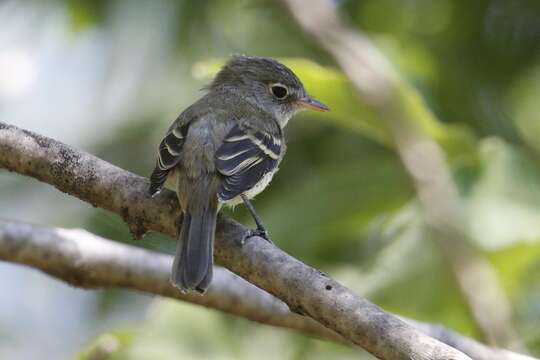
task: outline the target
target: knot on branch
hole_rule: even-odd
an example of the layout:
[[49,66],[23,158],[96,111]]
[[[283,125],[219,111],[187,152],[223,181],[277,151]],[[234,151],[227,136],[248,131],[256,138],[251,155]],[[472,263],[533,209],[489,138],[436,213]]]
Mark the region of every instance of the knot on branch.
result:
[[135,240],[141,240],[149,231],[145,224],[144,219],[138,216],[131,216],[129,212],[129,207],[121,207],[120,215],[124,221],[128,226],[129,231]]

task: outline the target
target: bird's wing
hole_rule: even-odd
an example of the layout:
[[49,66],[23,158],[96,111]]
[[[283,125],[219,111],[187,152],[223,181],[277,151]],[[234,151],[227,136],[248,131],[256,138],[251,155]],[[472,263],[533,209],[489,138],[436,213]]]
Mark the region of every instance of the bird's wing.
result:
[[167,179],[169,172],[179,163],[182,149],[188,129],[190,123],[187,117],[180,115],[178,119],[172,124],[167,133],[161,142],[158,151],[156,165],[150,177],[151,184],[149,190],[150,195],[155,195],[161,191]]
[[282,149],[281,133],[279,129],[278,136],[262,130],[257,130],[237,124],[230,131],[217,151],[215,157],[216,168],[224,178],[218,195],[221,201],[225,201],[230,200],[254,187],[265,175],[273,170],[278,166]]

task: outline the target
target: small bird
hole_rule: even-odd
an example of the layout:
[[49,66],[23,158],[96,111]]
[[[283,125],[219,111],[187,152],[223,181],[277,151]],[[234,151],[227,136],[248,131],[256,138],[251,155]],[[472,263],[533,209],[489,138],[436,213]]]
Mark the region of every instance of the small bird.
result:
[[159,146],[155,169],[151,175],[149,193],[154,197],[166,184],[176,190],[182,212],[182,221],[171,278],[171,283],[183,292],[193,290],[204,293],[211,283],[213,266],[213,246],[217,214],[223,204],[234,205],[244,203],[256,223],[256,229],[249,232],[244,238],[259,235],[270,241],[268,234],[250,201],[269,184],[285,153],[283,130],[292,115],[306,107],[320,112],[329,110],[327,106],[309,96],[299,78],[286,66],[271,58],[248,56],[235,56],[221,69],[209,86],[205,95],[181,113],[170,127]]

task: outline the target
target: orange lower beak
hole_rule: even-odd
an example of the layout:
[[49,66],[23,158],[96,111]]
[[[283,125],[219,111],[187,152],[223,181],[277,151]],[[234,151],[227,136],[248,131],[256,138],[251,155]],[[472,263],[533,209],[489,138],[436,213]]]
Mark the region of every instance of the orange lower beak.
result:
[[330,110],[329,107],[328,107],[319,101],[309,97],[305,97],[307,98],[300,99],[298,102],[301,106],[305,107],[305,108],[321,112],[325,112]]

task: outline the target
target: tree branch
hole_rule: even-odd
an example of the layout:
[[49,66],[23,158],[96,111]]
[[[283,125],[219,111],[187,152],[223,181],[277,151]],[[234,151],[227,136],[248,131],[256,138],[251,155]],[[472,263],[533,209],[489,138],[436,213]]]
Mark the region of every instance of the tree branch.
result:
[[[172,260],[171,256],[161,254],[115,242],[94,235],[83,230],[53,229],[10,221],[0,220],[0,259],[33,267],[41,270],[76,287],[89,288],[122,287],[173,298],[226,312],[266,324],[297,330],[310,335],[341,342],[346,342],[343,338],[308,317],[298,315],[290,312],[286,304],[237,276],[222,268],[216,266],[213,284],[204,296],[196,294],[182,294],[168,282]],[[401,318],[430,336],[434,337],[464,352],[475,360],[496,360],[500,359],[523,360],[531,358],[488,347],[440,326],[427,324],[408,319]]]
[[[239,240],[247,229],[231,219],[220,216],[216,233],[215,258],[217,262],[262,289],[282,300],[291,308],[303,313],[339,334],[349,341],[362,347],[380,359],[471,359],[465,355],[446,345],[426,335],[357,295],[319,271],[304,264],[285,253],[262,238],[254,237],[241,247]],[[178,211],[177,201],[173,192],[165,191],[153,199],[147,195],[148,181],[86,153],[74,149],[52,139],[0,122],[0,166],[38,179],[92,204],[120,214],[138,237],[150,229],[163,232],[172,236],[176,234],[176,222]]]
[[511,323],[511,306],[498,282],[495,271],[470,242],[465,227],[464,208],[440,147],[426,135],[420,125],[422,119],[433,116],[414,91],[401,80],[392,67],[367,36],[357,29],[345,25],[338,16],[334,2],[327,0],[282,0],[301,27],[316,40],[318,44],[332,55],[356,88],[360,98],[374,110],[392,133],[397,151],[416,188],[419,200],[424,210],[426,222],[436,241],[448,259],[462,293],[481,331],[490,342],[501,346],[520,345]]
[[173,298],[222,311],[258,322],[297,330],[319,337],[341,342],[346,342],[343,338],[308,317],[298,315],[290,312],[286,304],[234,274],[218,266],[214,270],[214,279],[210,288],[204,296],[194,293],[183,293],[169,283],[170,271],[173,260],[172,256],[157,253],[105,239],[83,230],[73,229],[49,228],[0,219],[0,260],[27,265],[38,269],[73,286],[90,289],[95,288],[120,287]]

